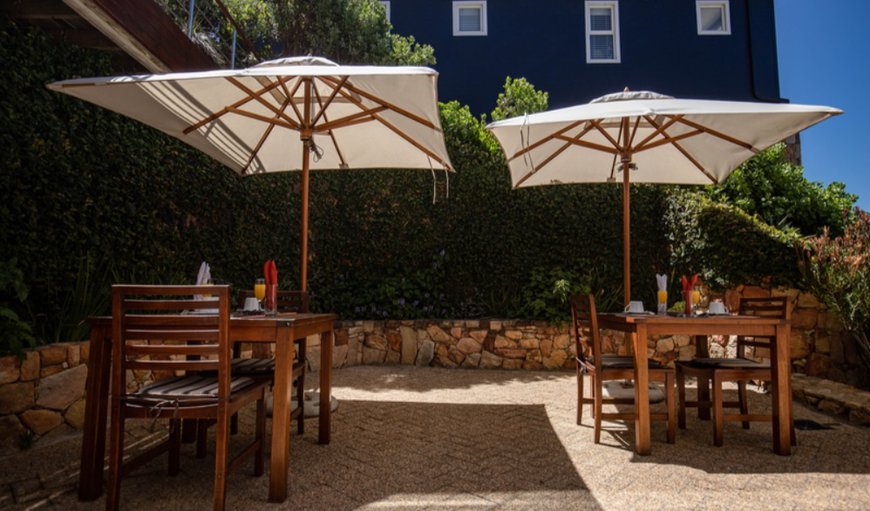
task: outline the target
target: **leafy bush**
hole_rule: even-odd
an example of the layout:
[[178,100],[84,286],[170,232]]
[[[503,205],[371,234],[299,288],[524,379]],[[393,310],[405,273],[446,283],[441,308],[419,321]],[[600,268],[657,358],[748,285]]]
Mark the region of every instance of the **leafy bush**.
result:
[[0,356],[12,354],[22,357],[24,348],[36,346],[36,342],[29,324],[16,311],[22,309],[28,295],[28,289],[24,281],[24,275],[17,265],[17,261],[13,259],[0,265]]
[[560,268],[539,267],[533,270],[530,281],[524,291],[527,315],[554,323],[565,323],[570,319],[569,308],[569,298],[576,293],[586,293],[593,292],[596,296],[596,303],[598,310],[605,311],[619,310],[622,293],[621,288],[608,281],[602,281],[594,266],[580,263],[577,270],[567,270]]
[[807,180],[803,174],[803,168],[790,162],[787,157],[785,144],[777,144],[743,164],[720,186],[711,188],[711,194],[715,199],[729,203],[779,229],[785,231],[793,230],[804,235],[821,234],[826,226],[832,234],[837,235],[843,233],[845,215],[854,205],[857,197],[846,192],[844,183],[835,182],[825,187],[818,183]]
[[840,316],[846,329],[851,333],[859,345],[861,357],[866,368],[870,369],[870,214],[857,208],[854,212],[853,220],[846,224],[845,231],[841,237],[832,237],[827,230],[821,235],[806,239],[802,245],[804,252],[802,262],[803,275],[809,288],[819,299]]
[[548,92],[539,91],[524,78],[513,79],[509,76],[505,79],[504,92],[500,93],[497,99],[495,108],[491,114],[492,121],[496,121],[516,116],[544,111],[548,109]]

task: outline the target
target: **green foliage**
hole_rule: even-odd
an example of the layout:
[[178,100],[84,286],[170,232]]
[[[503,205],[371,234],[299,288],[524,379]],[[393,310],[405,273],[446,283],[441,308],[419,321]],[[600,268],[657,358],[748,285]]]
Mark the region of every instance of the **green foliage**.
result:
[[797,238],[795,234],[782,232],[749,215],[736,207],[714,202],[699,192],[686,191],[672,195],[666,220],[669,226],[669,241],[671,245],[671,268],[676,271],[669,280],[669,285],[675,293],[678,289],[673,275],[700,273],[702,280],[715,290],[746,283],[763,283],[771,285],[795,285],[800,281],[796,258],[791,247]]
[[19,268],[14,258],[0,265],[0,356],[11,354],[23,357],[23,348],[36,346],[36,342],[29,324],[16,311],[22,309],[29,292],[24,280],[24,275]]
[[839,315],[845,326],[853,335],[861,349],[861,356],[866,368],[870,369],[870,214],[856,207],[852,220],[847,224],[843,236],[833,238],[827,230],[821,235],[808,238],[802,243],[803,255],[801,268],[808,288],[824,303]]
[[847,193],[843,183],[835,182],[826,187],[819,183],[807,180],[803,174],[803,168],[788,161],[785,144],[777,144],[748,161],[735,170],[721,186],[710,188],[712,196],[718,200],[731,204],[781,230],[792,230],[804,235],[820,234],[827,225],[835,236],[843,232],[845,214],[854,206],[857,196]]
[[320,0],[315,2],[298,0],[267,0],[273,14],[278,37],[285,55],[313,55],[324,56],[342,64],[393,64],[426,65],[435,64],[434,51],[431,46],[417,43],[413,37],[404,37],[390,33],[392,26],[386,18],[384,7],[376,0]]
[[566,270],[562,268],[540,267],[533,270],[528,284],[524,290],[526,313],[530,316],[558,324],[569,321],[569,298],[576,293],[586,293],[593,292],[596,296],[596,303],[599,310],[618,310],[621,293],[621,288],[601,279],[595,267],[578,261],[577,264],[578,270]]
[[495,109],[491,113],[492,120],[496,121],[516,116],[544,111],[548,109],[548,92],[539,91],[524,78],[513,79],[509,76],[505,79],[504,90],[497,98]]

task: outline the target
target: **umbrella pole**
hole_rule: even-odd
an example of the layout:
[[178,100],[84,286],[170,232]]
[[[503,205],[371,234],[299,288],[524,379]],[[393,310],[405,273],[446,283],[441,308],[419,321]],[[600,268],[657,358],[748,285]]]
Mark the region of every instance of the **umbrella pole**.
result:
[[630,164],[630,158],[623,161],[623,259],[624,287],[624,305],[627,305],[631,299],[630,255],[630,196],[629,192],[630,180],[629,172]]
[[303,128],[300,135],[303,143],[303,158],[301,188],[301,226],[300,241],[301,245],[300,252],[300,288],[302,292],[307,292],[307,270],[308,248],[309,190],[309,180],[310,152],[312,143],[311,114],[311,80],[306,80],[304,86]]

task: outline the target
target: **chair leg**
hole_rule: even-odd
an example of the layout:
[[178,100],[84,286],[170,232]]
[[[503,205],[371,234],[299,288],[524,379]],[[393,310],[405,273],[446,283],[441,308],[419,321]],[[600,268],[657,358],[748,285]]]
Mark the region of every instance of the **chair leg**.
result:
[[[748,405],[746,381],[738,381],[738,395],[739,407],[741,415],[748,415]],[[742,424],[743,429],[750,429],[750,421],[744,420]]]
[[667,442],[672,444],[675,443],[676,429],[676,411],[674,383],[675,378],[674,373],[668,372],[665,377],[666,393],[667,417]]
[[230,434],[235,436],[238,432],[239,425],[238,424],[238,414],[236,413],[237,414],[233,414],[230,420]]
[[113,419],[110,430],[110,448],[108,476],[108,483],[106,505],[106,511],[117,511],[119,507],[120,493],[120,485],[122,473],[124,431],[125,422],[123,417],[117,418],[118,412],[113,410]]
[[265,388],[261,397],[257,402],[256,415],[256,427],[255,436],[256,434],[257,447],[254,458],[254,475],[258,477],[264,475],[264,462],[265,440]]
[[592,386],[594,393],[594,404],[593,408],[594,412],[594,443],[596,444],[600,443],[601,424],[602,404],[603,399],[602,395],[601,380],[595,376],[593,376]]
[[583,395],[584,395],[584,375],[578,362],[576,370],[577,376],[577,406],[576,421],[577,425],[580,425],[582,421]]
[[297,432],[299,436],[304,435],[304,425],[305,421],[304,412],[304,371],[303,374],[298,377],[296,382],[297,390],[297,405],[299,409],[299,414],[297,418]]
[[676,372],[676,379],[679,399],[678,412],[678,424],[680,429],[686,429],[686,408],[685,375],[681,368],[677,365]]
[[207,457],[207,439],[209,424],[206,419],[199,419],[195,421],[196,425],[196,458],[201,459]]
[[176,476],[180,471],[180,455],[182,435],[182,424],[180,419],[171,419],[169,425],[169,450],[168,457],[169,461],[168,472],[169,476]]
[[712,416],[714,428],[714,445],[718,447],[723,446],[723,429],[724,425],[723,395],[722,382],[718,374],[714,371],[712,382]]
[[196,419],[182,419],[182,443],[188,444],[196,442],[197,436],[197,428],[198,424]]
[[229,417],[226,411],[225,405],[220,405],[217,416],[216,433],[215,465],[213,503],[213,511],[223,511],[225,508],[226,494],[226,482],[229,463],[228,457],[229,445]]

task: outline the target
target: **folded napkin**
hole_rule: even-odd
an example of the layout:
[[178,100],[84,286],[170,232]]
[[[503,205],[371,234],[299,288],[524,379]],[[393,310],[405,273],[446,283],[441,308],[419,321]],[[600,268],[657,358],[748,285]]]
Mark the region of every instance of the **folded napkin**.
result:
[[[196,280],[196,285],[204,285],[208,284],[211,279],[210,268],[207,262],[203,261],[200,266]],[[204,295],[195,295],[194,298],[198,300],[204,299]]]
[[270,259],[265,262],[264,267],[264,278],[267,285],[278,285],[278,273],[275,261]]
[[[659,292],[663,291],[667,292],[667,274],[656,274],[657,288]],[[667,300],[663,303],[659,301],[657,296],[657,312],[660,314],[667,314]]]

